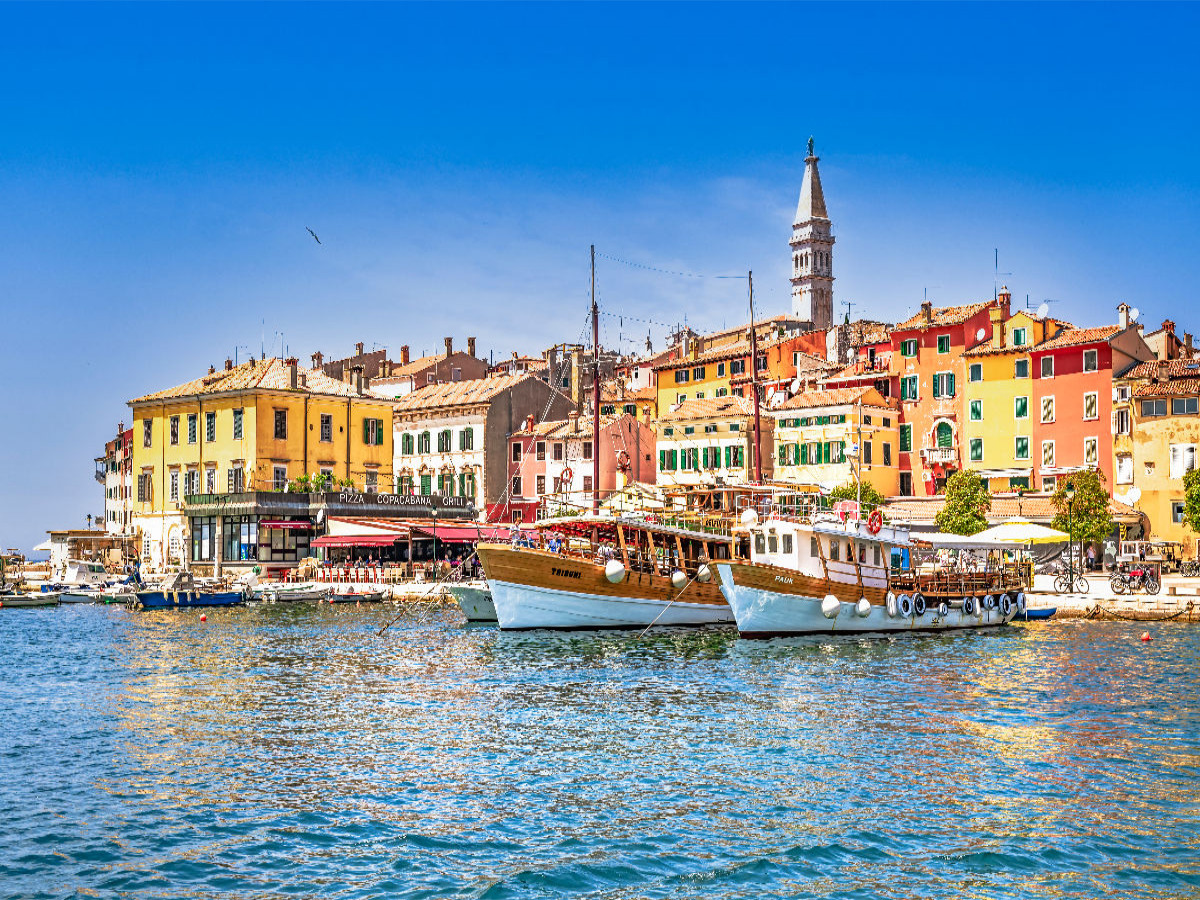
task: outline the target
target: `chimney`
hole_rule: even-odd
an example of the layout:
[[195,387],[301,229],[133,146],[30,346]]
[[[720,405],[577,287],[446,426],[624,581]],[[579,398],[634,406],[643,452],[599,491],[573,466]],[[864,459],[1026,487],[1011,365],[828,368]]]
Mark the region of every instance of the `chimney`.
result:
[[354,388],[355,393],[359,395],[363,394],[364,385],[363,378],[363,366],[359,365],[354,365],[351,371],[352,375],[351,382]]
[[216,369],[214,365],[210,364],[208,371],[209,376],[210,375],[215,374]]
[[467,338],[467,352],[470,357],[475,357],[476,351],[476,338],[472,336]]
[[568,413],[568,429],[570,433],[578,433],[579,428],[578,427],[579,413],[574,411]]
[[1121,329],[1124,330],[1128,328],[1130,323],[1130,306],[1123,302],[1117,306],[1118,316],[1118,322]]
[[409,345],[402,345],[400,349],[401,355],[401,366],[410,364],[410,349]]
[[343,362],[342,367],[342,376],[341,380],[346,383],[352,383],[352,370],[348,363]]
[[319,351],[312,354],[312,368],[316,369],[322,367],[323,363],[323,353]]
[[231,358],[227,358],[224,363],[224,371],[231,371],[233,367],[233,362]]
[[285,364],[287,371],[288,385],[290,389],[297,389],[298,385],[298,361],[294,356],[285,360]]
[[1004,308],[997,306],[993,306],[989,310],[991,325],[991,339],[990,346],[994,349],[1001,349],[1004,345],[1004,324],[1005,312]]
[[932,314],[932,303],[929,301],[924,301],[921,305],[921,310],[923,322],[927,326],[932,324],[933,315]]
[[357,342],[355,345],[355,356],[361,357],[364,352],[364,342]]
[[1011,300],[1011,293],[1006,285],[1002,286],[998,294],[998,302],[1004,313],[1006,319],[1010,316]]
[[526,415],[524,429],[526,431],[532,431],[535,423],[535,418],[533,414]]
[[453,341],[452,337],[444,337],[446,357],[450,357],[453,352]]
[[1183,338],[1183,346],[1182,350],[1183,358],[1189,359],[1193,359],[1193,337],[1191,333],[1185,332]]

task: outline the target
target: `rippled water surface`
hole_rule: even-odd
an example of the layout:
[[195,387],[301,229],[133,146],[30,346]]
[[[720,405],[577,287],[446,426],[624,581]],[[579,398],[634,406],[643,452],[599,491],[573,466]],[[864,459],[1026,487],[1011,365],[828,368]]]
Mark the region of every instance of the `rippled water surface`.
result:
[[640,639],[634,633],[512,634],[463,625],[455,607],[304,607],[217,611],[136,613],[104,607],[0,610],[0,896],[163,897],[774,897],[1194,897],[1200,895],[1200,712],[1197,625],[1069,622],[966,635],[887,639],[743,641],[730,631],[666,631]]

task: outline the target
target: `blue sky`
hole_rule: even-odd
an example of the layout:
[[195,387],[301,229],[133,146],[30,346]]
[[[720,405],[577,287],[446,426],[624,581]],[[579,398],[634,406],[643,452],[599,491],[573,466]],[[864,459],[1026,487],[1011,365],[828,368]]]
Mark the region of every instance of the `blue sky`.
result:
[[[760,310],[787,310],[787,242],[809,134],[814,134],[835,234],[835,299],[855,301],[854,313],[897,321],[928,296],[942,305],[992,296],[994,247],[1015,299],[1051,300],[1054,313],[1087,325],[1110,321],[1126,299],[1156,325],[1168,316],[1195,332],[1190,296],[1200,279],[1199,68],[1192,44],[1200,22],[1196,4],[662,5],[4,5],[0,5],[0,295],[6,341],[0,358],[7,436],[0,451],[0,545],[27,547],[103,508],[91,465],[134,395],[188,379],[228,356],[287,346],[293,354],[345,355],[356,341],[423,351],[476,334],[481,352],[532,352],[583,333],[590,242],[606,255],[698,274],[754,273]],[[642,344],[647,327],[631,317],[710,328],[745,320],[743,281],[665,276],[600,259],[598,282],[605,319],[604,343]]]

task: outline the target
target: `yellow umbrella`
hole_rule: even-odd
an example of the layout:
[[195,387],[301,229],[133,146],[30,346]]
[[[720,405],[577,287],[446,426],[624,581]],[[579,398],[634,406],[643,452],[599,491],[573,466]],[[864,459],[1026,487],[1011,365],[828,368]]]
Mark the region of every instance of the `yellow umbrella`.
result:
[[974,535],[974,539],[984,539],[1022,545],[1070,542],[1070,536],[1066,533],[1019,518],[1014,518]]

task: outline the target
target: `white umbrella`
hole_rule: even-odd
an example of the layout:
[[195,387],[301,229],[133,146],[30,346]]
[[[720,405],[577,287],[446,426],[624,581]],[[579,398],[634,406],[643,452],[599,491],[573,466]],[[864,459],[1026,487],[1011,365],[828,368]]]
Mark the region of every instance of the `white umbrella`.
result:
[[1070,542],[1070,536],[1066,533],[1019,518],[1014,518],[974,535],[975,539],[1022,545]]

